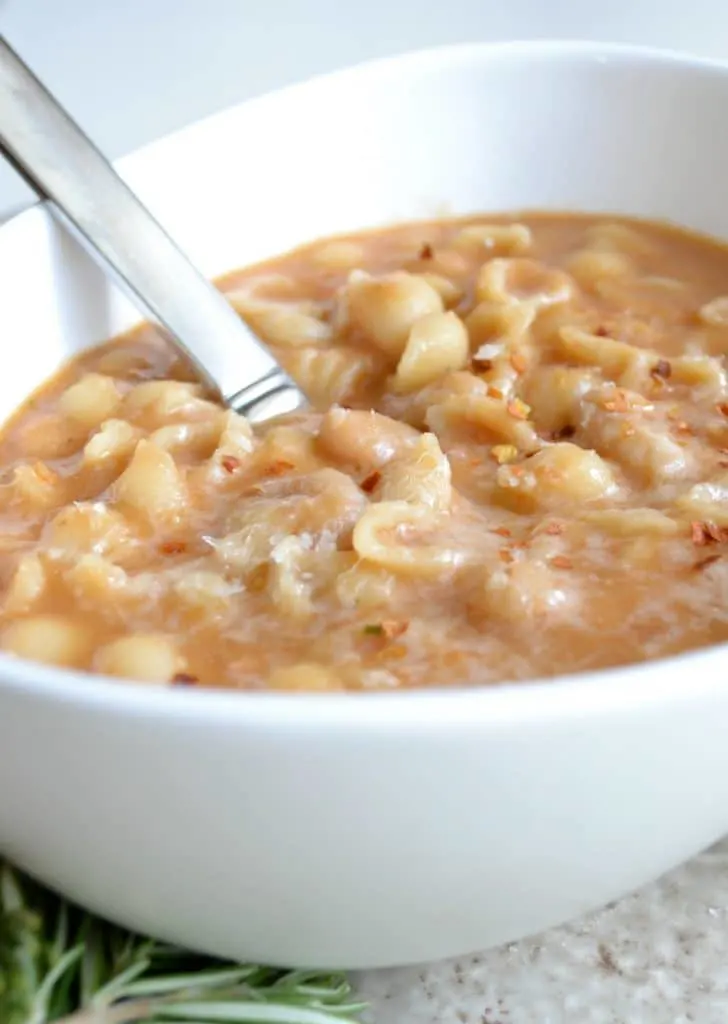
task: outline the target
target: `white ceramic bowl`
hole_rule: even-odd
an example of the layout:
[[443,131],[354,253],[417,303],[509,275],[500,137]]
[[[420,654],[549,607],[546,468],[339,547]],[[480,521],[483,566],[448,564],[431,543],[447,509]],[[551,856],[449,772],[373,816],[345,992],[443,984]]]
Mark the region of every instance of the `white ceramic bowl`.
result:
[[[205,950],[283,964],[360,968],[440,958],[511,940],[566,919],[649,880],[716,839],[728,829],[728,652],[715,648],[670,661],[530,685],[398,695],[292,696],[176,691],[115,683],[0,658],[0,846],[6,855],[88,906],[128,925]],[[370,64],[247,103],[164,140],[122,163],[124,173],[206,272],[214,275],[323,234],[440,213],[533,207],[609,210],[674,220],[728,238],[728,68],[653,52],[574,44],[516,44],[445,49]],[[136,315],[47,215],[37,207],[0,230],[0,333],[7,356],[0,382],[0,414],[7,415],[65,356],[132,324]]]

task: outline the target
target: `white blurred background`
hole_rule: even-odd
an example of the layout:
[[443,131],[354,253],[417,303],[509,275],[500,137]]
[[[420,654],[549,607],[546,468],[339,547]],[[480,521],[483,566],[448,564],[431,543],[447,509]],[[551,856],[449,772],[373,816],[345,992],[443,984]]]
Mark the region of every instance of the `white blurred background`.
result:
[[[575,38],[642,43],[728,57],[728,0],[443,0],[198,0],[0,0],[0,29],[111,157],[116,157],[182,125],[245,98],[311,75],[372,57],[443,43],[514,38]],[[29,194],[9,169],[0,164],[0,217],[28,201]]]

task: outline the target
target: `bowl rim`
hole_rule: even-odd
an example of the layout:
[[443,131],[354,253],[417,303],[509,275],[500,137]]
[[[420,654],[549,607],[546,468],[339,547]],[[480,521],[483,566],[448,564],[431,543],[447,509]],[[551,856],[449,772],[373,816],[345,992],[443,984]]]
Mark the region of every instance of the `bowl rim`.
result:
[[[371,692],[289,693],[183,687],[138,682],[44,665],[0,652],[0,692],[69,705],[82,705],[88,710],[136,716],[232,724],[252,724],[262,728],[281,727],[321,731],[332,726],[353,734],[372,727],[396,731],[439,731],[440,725],[480,726],[485,720],[495,725],[526,720],[578,719],[608,710],[619,713],[647,706],[725,695],[726,687],[712,662],[728,653],[728,642],[688,651],[679,655],[600,670],[504,683]],[[331,88],[342,80],[433,70],[444,72],[450,67],[486,63],[536,61],[545,63],[606,64],[634,64],[645,69],[668,68],[684,74],[725,78],[728,91],[728,60],[696,56],[676,49],[592,41],[549,39],[463,43],[417,49],[361,62],[313,76],[232,105],[152,141],[113,163],[124,177],[154,158],[159,149],[180,143],[200,132],[221,126],[242,109],[284,102],[290,94]],[[37,201],[18,211],[0,226],[0,241],[9,227],[21,231],[23,221],[44,212],[45,202]]]

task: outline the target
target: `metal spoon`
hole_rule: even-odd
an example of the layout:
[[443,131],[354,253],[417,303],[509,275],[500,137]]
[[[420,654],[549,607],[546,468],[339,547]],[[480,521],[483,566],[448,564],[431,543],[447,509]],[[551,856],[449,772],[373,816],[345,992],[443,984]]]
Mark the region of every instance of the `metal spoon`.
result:
[[0,35],[0,150],[66,226],[70,225],[88,249],[124,285],[144,314],[156,320],[194,363],[203,380],[216,390],[225,403],[257,422],[304,406],[307,400],[269,352],[216,289],[196,269],[94,145],[4,39]]

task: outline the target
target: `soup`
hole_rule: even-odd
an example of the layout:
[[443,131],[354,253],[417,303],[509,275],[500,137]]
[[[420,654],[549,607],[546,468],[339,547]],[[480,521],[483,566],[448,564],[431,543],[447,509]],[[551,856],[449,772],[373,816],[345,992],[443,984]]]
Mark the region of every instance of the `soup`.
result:
[[175,685],[304,691],[385,690],[526,680],[656,658],[728,639],[728,390],[723,356],[728,348],[728,248],[663,225],[583,215],[528,214],[421,223],[322,241],[225,278],[219,286],[308,394],[316,410],[256,429],[206,396],[188,367],[149,325],[77,357],[17,412],[0,436],[0,645],[7,654],[107,675]]

